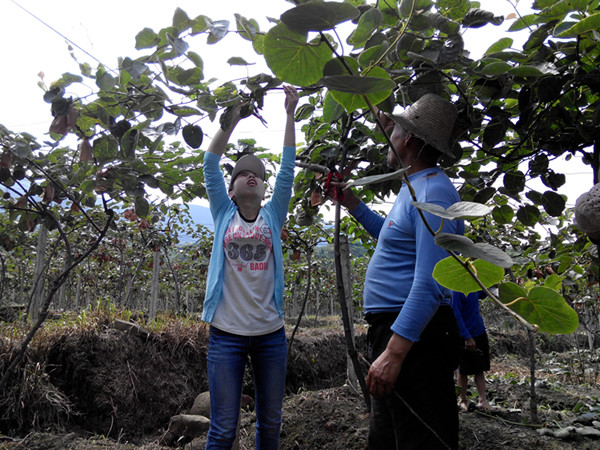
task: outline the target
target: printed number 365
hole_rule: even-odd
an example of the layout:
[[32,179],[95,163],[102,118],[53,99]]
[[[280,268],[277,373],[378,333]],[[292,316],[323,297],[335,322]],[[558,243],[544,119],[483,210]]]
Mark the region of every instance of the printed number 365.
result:
[[238,244],[231,242],[227,245],[228,255],[229,259],[235,259],[240,258],[244,261],[263,261],[266,256],[266,245],[262,244],[257,245],[255,249],[252,244],[245,244],[240,247]]

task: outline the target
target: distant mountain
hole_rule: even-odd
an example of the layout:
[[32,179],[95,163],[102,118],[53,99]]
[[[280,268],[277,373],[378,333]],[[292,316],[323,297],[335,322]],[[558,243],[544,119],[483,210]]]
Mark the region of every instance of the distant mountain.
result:
[[[214,233],[214,224],[209,208],[205,206],[198,205],[192,204],[188,204],[188,209],[191,220],[195,225],[202,225]],[[193,243],[196,241],[191,236],[185,235],[179,235],[180,242],[186,244]]]
[[[204,226],[214,233],[214,223],[209,208],[210,207],[192,204],[188,205],[191,220],[196,224]],[[353,255],[360,256],[365,252],[360,245],[356,245],[352,244],[352,250]],[[180,236],[180,241],[183,243],[189,243],[193,242],[193,238],[186,236]],[[320,251],[324,254],[318,256],[326,256],[330,249],[323,249]],[[327,242],[318,243],[318,247],[328,247]],[[329,224],[324,227],[329,228],[334,225]]]
[[214,232],[214,224],[209,208],[204,206],[199,205],[189,204],[188,206],[191,217],[194,223],[205,226],[210,230]]

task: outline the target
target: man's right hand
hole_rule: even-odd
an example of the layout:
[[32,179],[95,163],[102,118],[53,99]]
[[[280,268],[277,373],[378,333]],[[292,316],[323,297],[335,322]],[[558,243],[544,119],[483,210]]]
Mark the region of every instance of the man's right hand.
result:
[[324,196],[332,199],[340,197],[338,196],[334,196],[335,190],[342,193],[341,200],[341,205],[350,210],[356,208],[360,203],[360,199],[355,195],[351,188],[347,187],[346,183],[341,181],[337,181],[332,177],[328,183],[324,183],[322,187]]

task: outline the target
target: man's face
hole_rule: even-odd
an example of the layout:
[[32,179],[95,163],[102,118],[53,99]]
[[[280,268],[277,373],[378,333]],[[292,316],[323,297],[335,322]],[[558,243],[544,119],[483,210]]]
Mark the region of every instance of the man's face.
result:
[[265,190],[265,184],[263,180],[252,171],[248,170],[240,171],[235,179],[230,194],[239,200],[247,198],[249,199],[253,199],[257,198],[261,200],[264,198]]
[[[395,125],[390,136],[390,139],[400,159],[404,159],[406,137],[406,133],[399,124],[395,124]],[[388,150],[388,154],[387,158],[388,166],[394,169],[399,169],[401,166],[401,161],[398,161],[394,152],[391,147]]]

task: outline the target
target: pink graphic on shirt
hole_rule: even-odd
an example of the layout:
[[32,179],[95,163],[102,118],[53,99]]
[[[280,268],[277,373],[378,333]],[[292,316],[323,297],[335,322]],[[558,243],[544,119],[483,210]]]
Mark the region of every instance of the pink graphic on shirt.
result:
[[267,257],[272,248],[271,231],[267,225],[263,224],[262,226],[254,225],[247,227],[236,225],[230,226],[226,231],[224,238],[224,250],[230,263],[238,272],[242,272],[246,268],[251,271],[263,271],[268,269]]

